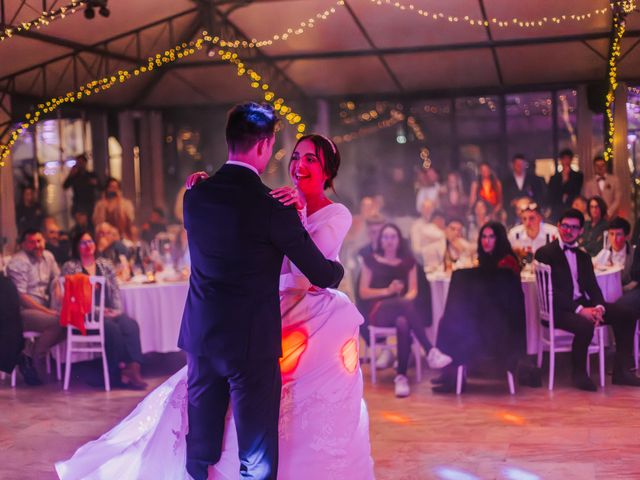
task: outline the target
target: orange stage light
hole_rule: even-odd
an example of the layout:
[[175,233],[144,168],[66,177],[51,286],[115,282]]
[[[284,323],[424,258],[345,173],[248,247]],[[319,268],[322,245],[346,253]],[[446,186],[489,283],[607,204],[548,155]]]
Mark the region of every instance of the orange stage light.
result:
[[293,373],[298,366],[301,357],[304,351],[306,350],[308,341],[308,335],[306,331],[301,329],[297,329],[283,335],[282,345],[283,355],[280,361],[281,375],[287,375]]

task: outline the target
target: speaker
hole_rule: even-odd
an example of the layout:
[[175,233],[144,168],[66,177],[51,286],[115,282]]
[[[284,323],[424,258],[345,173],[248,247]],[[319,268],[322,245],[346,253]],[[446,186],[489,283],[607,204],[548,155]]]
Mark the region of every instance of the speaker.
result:
[[608,92],[609,86],[607,81],[598,81],[600,82],[592,83],[587,85],[587,100],[589,109],[594,113],[604,113],[606,109],[606,96]]

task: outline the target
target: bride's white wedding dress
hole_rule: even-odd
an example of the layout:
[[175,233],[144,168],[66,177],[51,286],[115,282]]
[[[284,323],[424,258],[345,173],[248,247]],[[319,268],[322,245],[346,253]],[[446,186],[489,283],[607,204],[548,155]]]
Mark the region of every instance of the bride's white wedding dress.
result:
[[[333,289],[315,290],[297,268],[285,259],[280,282],[283,334],[282,383],[279,435],[279,464],[278,479],[333,480],[370,480],[374,478],[369,438],[368,412],[363,398],[363,384],[358,355],[358,328],[363,320],[357,309],[343,293]],[[187,421],[187,371],[185,366],[147,396],[130,415],[102,437],[81,447],[70,460],[55,464],[58,474],[62,480],[85,479],[103,480],[164,479],[178,480],[190,478],[185,470]],[[337,259],[342,242],[351,224],[351,214],[342,204],[330,204],[307,218],[306,227],[316,244],[328,259]],[[235,480],[239,478],[239,467],[236,432],[232,414],[227,414],[223,452],[220,461],[209,469],[209,480]]]

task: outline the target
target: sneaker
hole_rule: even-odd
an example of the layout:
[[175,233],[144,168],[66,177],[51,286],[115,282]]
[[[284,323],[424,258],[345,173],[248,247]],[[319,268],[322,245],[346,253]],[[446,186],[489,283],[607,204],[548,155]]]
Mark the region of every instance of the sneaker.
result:
[[430,368],[435,369],[440,369],[445,367],[449,365],[453,361],[451,357],[443,353],[436,347],[432,347],[429,351],[427,357],[427,361]]
[[397,375],[394,380],[395,388],[395,395],[399,398],[403,398],[409,396],[410,392],[410,388],[408,378],[404,375]]
[[394,360],[394,356],[390,349],[386,348],[385,347],[379,355],[376,360],[376,369],[384,369],[388,368],[393,365]]

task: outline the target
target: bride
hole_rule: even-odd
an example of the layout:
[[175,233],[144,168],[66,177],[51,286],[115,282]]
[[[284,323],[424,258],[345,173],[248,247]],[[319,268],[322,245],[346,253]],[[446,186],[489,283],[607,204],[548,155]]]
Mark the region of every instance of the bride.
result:
[[[285,258],[280,276],[280,295],[283,355],[280,361],[282,382],[279,428],[279,479],[325,480],[330,479],[370,480],[374,478],[369,438],[368,412],[363,398],[363,384],[359,361],[359,326],[364,318],[340,290],[314,288],[297,268]],[[62,480],[85,479],[189,479],[185,466],[187,420],[187,368],[184,367],[147,396],[126,419],[100,438],[81,447],[70,460],[56,463],[57,473]],[[325,257],[336,260],[344,238],[351,225],[351,214],[344,205],[330,202],[324,192],[333,185],[340,163],[340,154],[332,141],[322,135],[307,135],[297,142],[290,160],[289,172],[295,187],[281,187],[270,193],[286,205],[295,205],[308,232]],[[209,480],[236,480],[239,476],[238,446],[233,417],[229,410],[226,419],[223,452],[217,464],[209,467]],[[199,172],[188,179],[189,187],[207,175]]]

